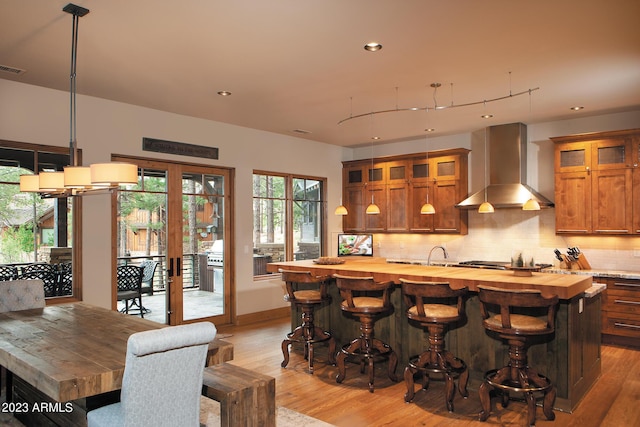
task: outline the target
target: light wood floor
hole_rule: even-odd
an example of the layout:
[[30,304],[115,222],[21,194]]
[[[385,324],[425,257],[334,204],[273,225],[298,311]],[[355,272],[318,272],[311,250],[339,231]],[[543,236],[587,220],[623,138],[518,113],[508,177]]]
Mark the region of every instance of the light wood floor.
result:
[[[366,375],[360,375],[357,365],[348,365],[346,378],[342,384],[335,383],[336,367],[325,364],[327,357],[326,345],[316,345],[315,373],[311,375],[306,372],[307,364],[300,353],[292,353],[288,368],[281,368],[282,356],[280,344],[284,336],[289,330],[289,318],[252,325],[220,328],[218,334],[234,344],[234,364],[258,371],[276,378],[276,404],[308,415],[338,426],[468,426],[526,426],[526,407],[524,403],[511,402],[508,408],[502,409],[497,399],[492,399],[492,414],[484,424],[476,420],[481,406],[475,390],[470,390],[469,399],[462,399],[458,393],[454,399],[455,413],[448,413],[444,404],[443,383],[432,381],[428,391],[418,391],[413,403],[404,403],[405,382],[394,383],[389,380],[382,369],[376,373],[376,388],[373,394],[368,392]],[[611,346],[602,346],[602,376],[572,414],[557,412],[555,421],[547,421],[538,407],[536,426],[577,426],[581,427],[602,426],[640,426],[640,351]],[[401,375],[404,368],[398,367],[397,373]]]

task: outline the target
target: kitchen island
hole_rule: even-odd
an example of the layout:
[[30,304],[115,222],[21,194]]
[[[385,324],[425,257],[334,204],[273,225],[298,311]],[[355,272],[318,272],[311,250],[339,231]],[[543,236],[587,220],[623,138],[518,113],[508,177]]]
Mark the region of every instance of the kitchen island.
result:
[[[470,372],[470,388],[477,389],[486,371],[503,366],[508,358],[508,348],[503,342],[487,334],[482,325],[477,290],[478,284],[513,289],[538,289],[546,296],[556,294],[560,300],[555,323],[555,335],[532,345],[529,350],[529,363],[554,381],[557,388],[556,409],[571,412],[600,375],[601,368],[600,353],[600,297],[597,293],[588,299],[584,293],[592,287],[592,280],[590,276],[535,273],[527,277],[515,276],[513,271],[429,266],[405,264],[389,264],[384,258],[346,257],[344,264],[330,265],[315,264],[312,260],[272,263],[267,265],[267,272],[277,273],[280,268],[301,271],[310,271],[317,275],[341,274],[359,276],[373,276],[375,280],[383,281],[392,280],[397,286],[392,295],[394,313],[376,322],[375,332],[378,337],[391,345],[400,358],[398,374],[404,369],[410,357],[425,351],[425,339],[421,329],[409,324],[405,314],[406,308],[401,298],[400,278],[427,281],[448,281],[452,288],[468,287],[470,294],[466,303],[467,321],[448,331],[445,339],[447,348],[466,362]],[[338,307],[340,297],[336,286],[329,286],[333,303],[316,311],[316,323],[331,331],[338,345],[343,345],[359,334],[358,323],[344,315]],[[292,312],[292,327],[299,323],[300,312]]]

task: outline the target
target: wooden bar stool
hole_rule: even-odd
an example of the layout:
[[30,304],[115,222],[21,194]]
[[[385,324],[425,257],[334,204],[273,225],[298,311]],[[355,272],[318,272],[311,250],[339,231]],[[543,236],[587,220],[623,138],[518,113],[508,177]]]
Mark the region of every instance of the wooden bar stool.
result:
[[423,375],[422,389],[426,390],[429,384],[430,374],[439,374],[446,380],[445,402],[449,412],[453,412],[453,400],[455,388],[454,377],[458,377],[458,391],[464,398],[468,397],[467,386],[469,374],[465,362],[446,350],[444,337],[447,326],[466,320],[464,300],[467,294],[467,287],[453,291],[447,282],[434,282],[416,281],[400,278],[402,285],[403,297],[405,304],[408,308],[406,312],[408,319],[417,322],[428,331],[428,350],[419,355],[410,358],[409,363],[404,372],[404,377],[407,388],[405,402],[411,402],[415,396],[414,383],[414,376],[417,372]]
[[340,307],[343,312],[350,313],[359,319],[361,335],[343,346],[337,355],[338,374],[335,382],[342,383],[346,374],[345,362],[347,357],[354,357],[360,360],[360,371],[364,374],[365,364],[368,368],[369,380],[369,391],[374,393],[374,359],[388,359],[388,376],[393,382],[398,381],[395,372],[398,360],[397,356],[390,346],[374,336],[374,325],[377,317],[391,313],[393,309],[390,299],[390,293],[393,287],[393,281],[377,282],[371,277],[353,277],[333,274],[343,300]]
[[[502,403],[505,408],[508,404],[510,391],[524,393],[528,408],[528,422],[530,426],[535,425],[536,413],[536,397],[534,393],[543,392],[543,412],[548,420],[555,420],[553,406],[556,395],[556,388],[548,378],[538,373],[528,365],[527,355],[528,339],[535,336],[548,335],[554,333],[554,320],[558,299],[556,295],[545,299],[538,290],[508,290],[478,285],[484,329],[495,332],[509,344],[509,363],[506,367],[486,372],[484,381],[479,388],[479,395],[482,407],[479,417],[480,421],[486,421],[490,413],[490,390],[496,389],[502,392]],[[531,315],[513,314],[516,308],[525,308],[538,311],[544,309],[545,319]]]
[[[286,286],[286,293],[284,298],[294,306],[299,306],[302,311],[302,324],[289,333],[282,343],[282,350],[284,359],[281,365],[284,369],[289,363],[289,345],[295,342],[304,343],[304,356],[308,361],[309,373],[313,374],[313,364],[314,354],[313,343],[328,341],[329,362],[335,366],[335,358],[336,346],[335,341],[331,334],[314,324],[314,307],[330,302],[331,299],[327,292],[327,283],[331,276],[314,276],[308,271],[291,271],[279,269]],[[302,287],[309,288],[313,289],[302,289]]]

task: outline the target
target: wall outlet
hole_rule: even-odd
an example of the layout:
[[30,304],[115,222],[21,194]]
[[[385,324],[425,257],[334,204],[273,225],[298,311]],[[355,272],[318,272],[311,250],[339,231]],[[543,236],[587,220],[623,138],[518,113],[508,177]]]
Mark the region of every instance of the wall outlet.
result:
[[640,257],[640,249],[633,249],[633,257]]

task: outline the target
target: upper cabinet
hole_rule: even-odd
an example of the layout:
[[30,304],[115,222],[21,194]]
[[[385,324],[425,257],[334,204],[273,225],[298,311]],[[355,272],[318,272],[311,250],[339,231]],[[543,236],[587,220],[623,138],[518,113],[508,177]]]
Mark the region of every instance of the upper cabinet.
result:
[[[409,155],[343,162],[343,202],[349,213],[343,217],[343,231],[442,233],[467,234],[467,211],[455,208],[455,204],[467,196],[468,174],[468,149],[452,149],[428,153],[418,153]],[[433,205],[436,213],[432,215],[420,214],[420,208],[427,201]],[[366,207],[373,202],[380,208],[380,214],[370,215],[365,214]]]
[[640,234],[640,221],[636,217],[640,216],[640,168],[639,161],[640,129],[606,132],[550,138],[555,142],[555,194],[556,232],[564,234],[623,235]]

